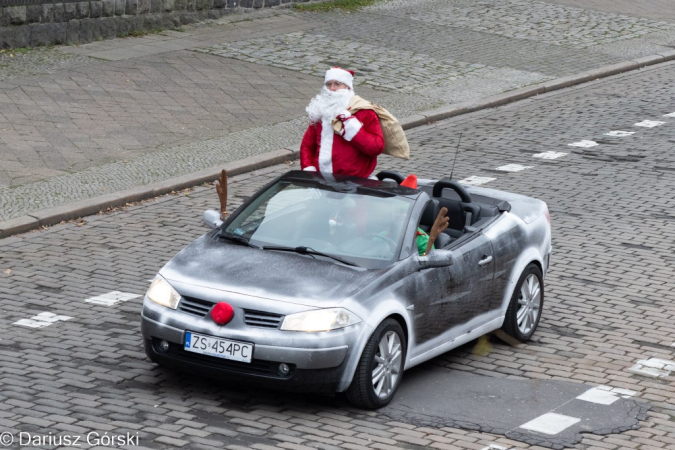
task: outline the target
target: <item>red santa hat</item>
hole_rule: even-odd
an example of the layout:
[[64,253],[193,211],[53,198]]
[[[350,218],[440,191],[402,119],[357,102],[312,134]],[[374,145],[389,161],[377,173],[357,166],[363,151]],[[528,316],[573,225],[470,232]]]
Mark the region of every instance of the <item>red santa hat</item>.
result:
[[339,67],[334,67],[326,71],[324,83],[331,81],[337,81],[343,83],[353,90],[353,82],[354,72],[350,70],[343,69]]

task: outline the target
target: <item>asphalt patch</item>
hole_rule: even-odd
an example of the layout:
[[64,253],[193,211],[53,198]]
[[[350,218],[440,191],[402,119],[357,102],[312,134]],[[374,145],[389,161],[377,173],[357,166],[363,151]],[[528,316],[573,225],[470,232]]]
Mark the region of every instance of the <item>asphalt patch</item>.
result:
[[[405,372],[402,384],[394,400],[386,407],[377,411],[394,420],[422,427],[450,427],[499,434],[514,440],[555,449],[573,446],[581,441],[583,432],[601,435],[618,433],[639,427],[639,420],[644,420],[651,406],[617,394],[612,404],[602,404],[576,399],[582,394],[597,386],[559,381],[494,378],[450,370],[428,369],[420,367]],[[560,416],[579,420],[554,434],[520,428],[526,424],[547,414],[547,418],[553,418],[553,427],[560,426]]]

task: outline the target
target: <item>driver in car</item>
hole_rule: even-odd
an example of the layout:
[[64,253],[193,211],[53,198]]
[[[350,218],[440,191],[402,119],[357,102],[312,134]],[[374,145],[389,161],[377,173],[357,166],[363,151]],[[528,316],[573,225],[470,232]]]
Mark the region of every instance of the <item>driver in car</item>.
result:
[[[449,225],[449,219],[447,216],[447,208],[442,207],[428,235],[423,229],[418,227],[415,236],[419,256],[423,256],[435,248],[434,243],[437,238]],[[413,189],[417,189],[417,175],[411,174],[402,181],[400,185]],[[382,233],[388,233],[386,231]]]
[[[336,235],[340,230],[339,237],[359,235],[372,235],[372,241],[388,241],[392,246],[403,231],[402,229],[406,224],[406,209],[389,204],[386,209],[373,210],[363,203],[359,209],[355,203],[332,216],[329,221],[330,235]],[[434,243],[438,237],[448,226],[447,208],[442,208],[428,234],[421,228],[417,228],[415,236],[418,253],[422,257],[435,248]],[[417,177],[412,173],[399,185],[417,190]],[[373,233],[366,233],[366,228],[377,231]],[[394,248],[389,249],[393,252]]]

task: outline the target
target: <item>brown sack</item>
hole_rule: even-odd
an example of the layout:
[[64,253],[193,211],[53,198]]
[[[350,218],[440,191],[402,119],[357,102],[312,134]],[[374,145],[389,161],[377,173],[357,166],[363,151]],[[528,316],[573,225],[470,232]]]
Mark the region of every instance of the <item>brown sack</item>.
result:
[[[385,143],[385,147],[383,153],[395,157],[407,160],[409,159],[410,149],[403,128],[395,117],[388,111],[384,108],[376,104],[367,101],[355,95],[350,102],[348,109],[352,114],[361,109],[369,109],[374,111],[378,116]],[[335,132],[339,133],[342,128],[342,122],[334,118],[332,122]]]

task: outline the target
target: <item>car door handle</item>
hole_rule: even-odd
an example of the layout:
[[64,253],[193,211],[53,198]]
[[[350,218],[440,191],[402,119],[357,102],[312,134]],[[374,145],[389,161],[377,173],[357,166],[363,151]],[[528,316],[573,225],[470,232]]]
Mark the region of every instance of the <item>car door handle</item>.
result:
[[483,266],[489,263],[494,259],[492,258],[494,257],[485,255],[478,263],[478,265]]

